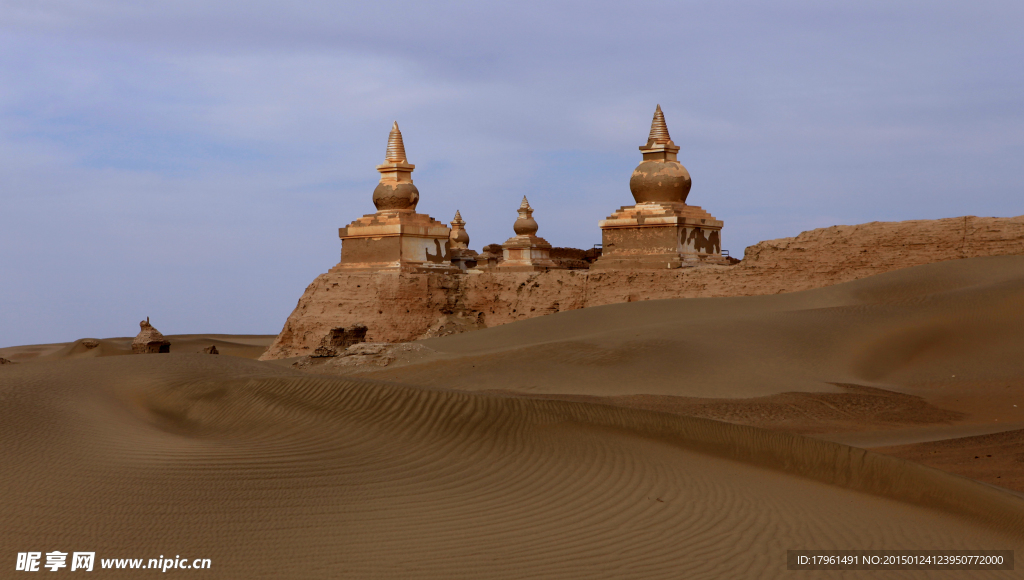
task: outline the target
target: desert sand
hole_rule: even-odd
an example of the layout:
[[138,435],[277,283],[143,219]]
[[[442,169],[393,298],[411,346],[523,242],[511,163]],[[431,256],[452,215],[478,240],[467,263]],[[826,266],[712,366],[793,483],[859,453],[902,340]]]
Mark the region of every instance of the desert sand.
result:
[[[880,572],[789,572],[785,558],[787,549],[1014,549],[1024,549],[1024,499],[1020,490],[1019,444],[1024,418],[1024,255],[955,260],[904,269],[825,288],[770,296],[647,301],[574,310],[463,334],[397,345],[355,345],[347,357],[253,361],[270,340],[220,338],[251,357],[182,353],[121,356],[84,355],[77,343],[0,351],[18,364],[0,366],[0,494],[3,512],[0,546],[8,555],[27,550],[96,550],[97,557],[154,558],[163,555],[211,558],[212,569],[186,575],[215,578],[675,578],[876,577]],[[1020,577],[1018,572],[892,572],[884,577]],[[118,354],[131,339],[111,339],[89,350]],[[198,352],[211,338],[196,338]]]
[[[355,366],[344,358],[311,368],[360,376],[461,389],[521,393],[647,409],[799,433],[865,448],[883,448],[977,436],[1024,428],[1024,256],[998,256],[949,261],[903,269],[831,287],[771,296],[653,301],[588,308],[454,336],[421,341],[414,353],[379,367],[379,355]],[[892,453],[1023,492],[1021,452],[1008,446],[1001,455],[1009,472],[961,470],[949,461],[894,449]],[[974,443],[964,441],[963,461]]]
[[[1024,541],[1024,500],[988,486],[901,460],[787,434],[701,419],[584,403],[537,400],[314,376],[235,357],[171,354],[116,357],[8,366],[3,375],[4,522],[0,544],[9,552],[45,546],[97,551],[99,555],[148,558],[171,553],[212,559],[210,577],[661,578],[784,577],[787,548],[958,548],[1019,549]],[[986,577],[1012,577],[1012,572],[986,572]]]
[[[104,339],[84,338],[68,343],[60,343],[17,346],[0,348],[0,358],[5,358],[14,362],[48,362],[71,359],[128,355],[132,354],[131,346],[133,337],[118,337]],[[172,343],[173,353],[200,353],[206,347],[215,346],[220,354],[253,359],[259,358],[276,337],[272,335],[185,334],[187,335],[170,335],[165,337]]]

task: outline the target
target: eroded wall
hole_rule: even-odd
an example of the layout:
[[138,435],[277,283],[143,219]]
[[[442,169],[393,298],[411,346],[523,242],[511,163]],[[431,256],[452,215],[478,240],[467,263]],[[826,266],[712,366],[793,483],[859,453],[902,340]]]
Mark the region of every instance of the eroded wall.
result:
[[747,248],[743,262],[734,266],[701,266],[696,268],[634,271],[584,270],[554,270],[540,273],[422,274],[329,272],[320,276],[307,288],[277,339],[263,356],[264,360],[311,354],[331,328],[366,325],[368,342],[397,342],[503,324],[531,317],[591,306],[651,299],[760,295],[804,290],[845,282],[905,267],[953,259],[991,255],[1024,254],[1024,216],[1012,218],[986,218],[968,217],[900,222],[875,222],[853,226],[837,226],[805,232],[795,237],[761,242]]

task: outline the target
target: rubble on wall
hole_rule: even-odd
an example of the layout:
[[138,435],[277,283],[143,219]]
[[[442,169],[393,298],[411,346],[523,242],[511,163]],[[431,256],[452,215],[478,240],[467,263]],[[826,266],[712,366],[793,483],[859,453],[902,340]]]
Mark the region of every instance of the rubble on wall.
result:
[[338,356],[343,351],[355,344],[360,343],[365,341],[367,331],[367,327],[363,325],[354,325],[347,328],[343,327],[331,328],[321,340],[319,345],[314,351],[312,356],[321,358]]

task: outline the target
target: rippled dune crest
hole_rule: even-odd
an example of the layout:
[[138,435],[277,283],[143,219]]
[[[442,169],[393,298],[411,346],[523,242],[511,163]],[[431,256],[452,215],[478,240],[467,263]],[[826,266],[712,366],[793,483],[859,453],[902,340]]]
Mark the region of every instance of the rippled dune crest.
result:
[[[213,569],[188,575],[224,578],[332,577],[455,578],[672,578],[785,577],[786,549],[1020,549],[1024,543],[1024,501],[1004,491],[908,462],[826,442],[713,421],[584,403],[507,397],[305,375],[235,357],[171,355],[99,358],[0,368],[0,443],[6,464],[0,475],[4,520],[0,540],[4,553],[38,549],[95,550],[99,557],[211,557]],[[1012,577],[1013,572],[985,572],[985,578]]]

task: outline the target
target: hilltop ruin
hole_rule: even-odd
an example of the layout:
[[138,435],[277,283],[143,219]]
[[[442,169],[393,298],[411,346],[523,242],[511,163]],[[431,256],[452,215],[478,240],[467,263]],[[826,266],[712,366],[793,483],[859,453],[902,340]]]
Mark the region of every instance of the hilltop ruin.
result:
[[689,173],[677,159],[678,148],[671,139],[660,105],[656,110],[647,143],[640,147],[643,159],[628,182],[636,204],[622,207],[600,222],[603,246],[588,251],[555,247],[537,235],[539,226],[525,196],[507,242],[487,245],[480,254],[470,249],[467,225],[458,211],[449,227],[427,215],[414,212],[420,197],[397,122],[392,126],[379,183],[372,197],[377,210],[338,230],[342,245],[340,262],[309,285],[272,346],[260,357],[265,360],[301,356],[331,357],[358,342],[382,343],[407,341],[489,327],[556,312],[613,303],[672,298],[764,295],[818,288],[910,266],[969,257],[1024,253],[1024,218],[956,218],[839,226],[809,231],[795,237],[761,242],[746,249],[742,263],[723,254],[721,247],[723,222],[699,207],[686,204],[692,183]]

